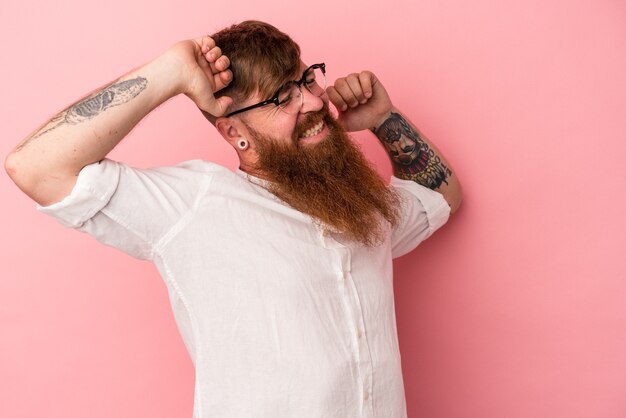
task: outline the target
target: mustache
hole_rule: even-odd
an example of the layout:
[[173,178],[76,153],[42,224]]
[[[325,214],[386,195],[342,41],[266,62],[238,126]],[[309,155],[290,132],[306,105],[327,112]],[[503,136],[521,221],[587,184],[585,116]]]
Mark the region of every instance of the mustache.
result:
[[292,137],[293,142],[297,142],[299,137],[303,134],[309,129],[313,127],[323,120],[328,124],[332,117],[327,103],[324,103],[323,108],[319,111],[315,113],[307,115],[301,123],[297,125]]

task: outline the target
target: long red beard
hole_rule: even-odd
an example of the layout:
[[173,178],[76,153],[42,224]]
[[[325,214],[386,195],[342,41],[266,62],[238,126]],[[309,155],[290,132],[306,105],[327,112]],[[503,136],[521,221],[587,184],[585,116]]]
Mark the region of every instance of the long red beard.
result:
[[[323,119],[329,129],[329,135],[319,143],[311,146],[303,146],[296,140],[303,129],[296,129],[293,142],[282,141],[261,135],[253,129],[247,127],[255,137],[256,150],[258,154],[258,162],[256,167],[270,183],[268,190],[295,209],[309,215],[328,230],[344,233],[347,239],[358,241],[366,246],[374,246],[380,244],[385,236],[384,219],[394,227],[398,220],[399,198],[393,189],[389,188],[349,138],[346,132],[330,115],[326,106],[323,110],[306,121]],[[314,126],[311,121],[305,126]]]

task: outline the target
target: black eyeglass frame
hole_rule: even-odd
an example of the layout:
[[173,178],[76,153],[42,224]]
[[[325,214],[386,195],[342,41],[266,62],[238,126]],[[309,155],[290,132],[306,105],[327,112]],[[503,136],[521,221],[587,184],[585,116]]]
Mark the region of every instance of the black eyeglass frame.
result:
[[[269,99],[241,109],[231,112],[224,116],[227,118],[234,115],[260,107],[265,106],[269,104],[273,104],[277,106],[281,104],[278,97],[281,91],[286,83],[279,88],[273,97]],[[320,68],[325,78],[325,63],[317,63],[319,64],[314,64],[305,69],[300,80],[295,80],[287,82],[289,83],[293,82],[300,88],[305,83],[306,79],[306,75],[309,70],[314,69]]]

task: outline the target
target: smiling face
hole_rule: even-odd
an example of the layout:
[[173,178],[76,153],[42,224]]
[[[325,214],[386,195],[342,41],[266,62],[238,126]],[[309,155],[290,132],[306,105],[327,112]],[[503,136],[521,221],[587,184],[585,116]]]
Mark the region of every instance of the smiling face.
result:
[[[301,80],[303,72],[307,67],[300,58],[300,47],[287,35],[268,23],[257,21],[245,21],[226,28],[212,35],[217,45],[230,60],[233,77],[231,83],[225,88],[215,93],[215,97],[228,96],[234,100],[227,113],[233,112],[269,99],[288,81]],[[257,132],[284,141],[299,139],[304,143],[315,144],[329,133],[325,124],[319,125],[320,120],[311,119],[310,114],[319,111],[328,99],[324,95],[320,98],[302,86],[302,108],[299,113],[287,114],[272,104],[260,107],[226,118],[217,118],[203,112],[206,118],[214,124],[222,135],[238,151],[242,170],[246,171],[256,163],[256,151],[253,137],[247,127],[251,127]],[[242,153],[237,148],[237,144],[242,137],[251,145]],[[263,173],[255,173],[261,177]],[[300,102],[300,97],[296,98]]]
[[[255,133],[259,133],[263,136],[271,136],[274,140],[301,146],[315,145],[329,135],[329,129],[324,120],[322,110],[328,103],[328,98],[325,92],[320,96],[313,95],[306,87],[302,86],[300,90],[302,97],[292,97],[291,109],[292,113],[288,113],[272,103],[238,115],[246,128],[251,127]],[[236,107],[244,107],[267,99],[267,97],[260,97],[258,94]],[[302,77],[303,71],[308,67],[301,61],[298,72],[285,82]],[[242,131],[242,135],[250,140],[252,153],[256,150],[254,135]]]

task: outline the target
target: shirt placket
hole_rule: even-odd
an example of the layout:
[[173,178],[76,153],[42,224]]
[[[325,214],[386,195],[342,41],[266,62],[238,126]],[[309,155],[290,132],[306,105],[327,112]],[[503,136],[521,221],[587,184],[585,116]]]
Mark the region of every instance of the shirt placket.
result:
[[352,273],[352,263],[350,250],[332,238],[330,234],[324,234],[324,241],[327,248],[333,248],[338,256],[339,266],[337,275],[347,316],[349,332],[353,349],[355,367],[357,374],[357,396],[360,401],[360,417],[373,417],[372,390],[373,370],[372,361],[363,314],[362,305]]

